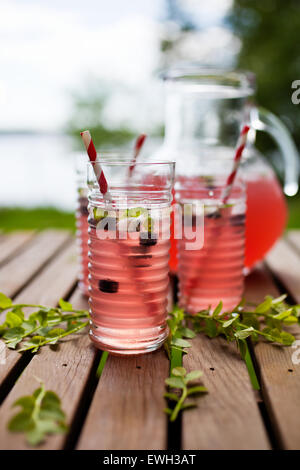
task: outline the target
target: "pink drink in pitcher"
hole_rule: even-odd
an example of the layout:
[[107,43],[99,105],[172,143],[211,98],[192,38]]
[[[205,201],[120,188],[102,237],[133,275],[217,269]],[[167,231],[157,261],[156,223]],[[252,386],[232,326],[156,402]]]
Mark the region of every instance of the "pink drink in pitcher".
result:
[[245,195],[243,186],[236,184],[226,204],[222,202],[222,187],[212,182],[205,185],[199,182],[192,192],[182,189],[176,192],[176,200],[182,205],[188,203],[202,203],[202,218],[191,217],[192,231],[203,231],[202,247],[195,249],[187,249],[189,241],[183,233],[183,238],[178,243],[179,305],[192,314],[204,309],[210,308],[214,309],[222,299],[224,310],[232,310],[240,301],[243,294],[244,277],[243,273],[245,244]]
[[[168,268],[170,241],[170,220],[171,192],[174,174],[174,164],[169,162],[155,164],[137,162],[132,176],[128,179],[129,162],[113,162],[101,161],[101,166],[109,184],[111,201],[107,202],[93,184],[89,183],[90,190],[89,197],[89,280],[90,284],[89,297],[91,320],[90,337],[97,347],[115,354],[125,355],[146,353],[159,348],[167,337],[168,331],[166,322],[167,314],[167,298],[169,282]],[[156,177],[161,171],[163,175],[158,186]]]

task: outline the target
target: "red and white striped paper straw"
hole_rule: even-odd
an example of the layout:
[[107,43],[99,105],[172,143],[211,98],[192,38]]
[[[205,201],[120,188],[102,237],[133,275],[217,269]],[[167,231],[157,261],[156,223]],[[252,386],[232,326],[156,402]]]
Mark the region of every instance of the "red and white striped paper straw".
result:
[[146,134],[141,134],[137,137],[134,148],[134,153],[132,163],[130,167],[129,168],[129,176],[131,176],[133,171],[135,167],[135,164],[142,148],[144,144],[145,140],[147,136]]
[[103,171],[90,133],[88,130],[87,130],[80,133],[81,136],[91,163],[93,163],[93,169],[101,192],[105,200],[110,201],[112,200],[111,196],[109,191],[108,184]]
[[226,203],[230,195],[232,188],[236,175],[241,159],[244,149],[246,145],[248,132],[249,132],[250,128],[247,124],[242,129],[239,138],[235,155],[234,160],[234,164],[232,170],[227,179],[222,200],[224,204]]

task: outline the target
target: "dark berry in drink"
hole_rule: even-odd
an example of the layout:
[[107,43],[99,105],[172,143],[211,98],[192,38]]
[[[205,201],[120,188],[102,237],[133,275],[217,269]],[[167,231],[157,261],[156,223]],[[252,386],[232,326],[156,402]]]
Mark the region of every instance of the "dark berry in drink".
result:
[[220,214],[219,210],[217,210],[215,211],[210,213],[205,216],[206,217],[212,219],[218,219],[222,217],[221,212]]
[[99,280],[99,290],[106,293],[114,293],[118,292],[119,284],[117,281],[115,281],[108,279],[101,279],[103,280]]
[[155,246],[157,243],[157,235],[150,232],[144,233],[146,232],[142,232],[140,235],[140,237],[139,242],[141,246],[149,247],[151,246]]
[[245,222],[245,215],[243,214],[238,214],[234,216],[233,215],[230,219],[230,222],[232,226],[243,226]]

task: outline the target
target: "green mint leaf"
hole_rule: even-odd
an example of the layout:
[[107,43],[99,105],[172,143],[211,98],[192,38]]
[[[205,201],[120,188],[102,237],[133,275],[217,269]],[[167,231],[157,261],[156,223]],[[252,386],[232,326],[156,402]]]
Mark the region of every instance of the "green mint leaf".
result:
[[188,394],[188,396],[201,393],[208,393],[208,391],[206,387],[202,386],[196,386],[188,388],[187,396]]
[[281,303],[286,299],[287,295],[288,294],[285,294],[281,295],[281,296],[274,299],[272,299],[272,305],[275,305]]
[[192,330],[189,328],[185,327],[182,327],[178,328],[178,333],[182,336],[186,338],[192,339],[193,338],[196,336],[196,333]]
[[194,408],[197,407],[197,404],[193,402],[189,402],[187,403],[185,402],[181,407],[181,411],[188,409]]
[[185,381],[188,382],[193,381],[199,378],[203,375],[203,372],[199,370],[194,370],[190,372],[185,376]]
[[174,401],[178,402],[179,398],[175,393],[167,392],[165,393],[164,394],[164,398],[166,398],[172,401]]
[[186,374],[186,369],[183,367],[176,367],[172,369],[172,375],[176,377],[184,377]]
[[234,335],[237,338],[243,340],[241,339],[245,339],[252,335],[255,331],[253,327],[248,327],[250,328],[243,329],[235,332]]
[[12,300],[4,294],[0,292],[0,309],[3,310],[7,309],[8,308],[12,305]]
[[269,296],[267,296],[264,301],[255,308],[255,313],[264,313],[271,309],[273,298]]
[[44,344],[45,340],[45,338],[44,336],[37,335],[35,336],[31,337],[29,341],[25,342],[22,348],[18,350],[20,351],[19,352],[27,351],[28,350],[32,350],[32,352],[37,352],[40,346]]
[[10,421],[8,425],[8,429],[11,431],[16,432],[24,432],[34,428],[34,422],[32,417],[32,413],[29,411],[22,411],[13,417]]
[[236,315],[236,316],[226,321],[222,324],[222,327],[226,329],[227,328],[233,324],[239,317],[239,315]]
[[275,342],[288,346],[292,345],[295,340],[295,337],[289,333],[284,331],[281,331],[277,328],[271,328],[267,327],[262,330],[262,331],[267,339],[272,342]]
[[283,322],[286,324],[293,324],[298,323],[298,318],[292,315],[288,316],[290,317],[285,318]]
[[214,318],[217,318],[221,312],[223,307],[223,303],[221,300],[214,310],[212,314],[213,319]]
[[6,325],[10,328],[21,326],[22,322],[23,322],[23,318],[21,318],[20,314],[12,312],[8,312],[6,316],[6,320],[5,321]]
[[170,377],[165,380],[166,385],[167,385],[172,388],[178,388],[182,389],[185,388],[185,385],[182,379],[177,377]]
[[260,330],[260,323],[257,317],[254,312],[242,312],[242,323],[247,326],[249,327],[251,326],[256,330]]
[[59,302],[59,306],[60,306],[62,310],[67,311],[68,311],[68,312],[73,310],[73,308],[72,304],[68,302],[63,300],[64,299],[60,299]]
[[210,318],[205,320],[205,324],[204,333],[211,338],[218,336],[218,329],[216,321],[213,319]]
[[293,309],[291,308],[286,310],[285,310],[279,313],[274,315],[273,318],[277,320],[283,320],[287,318],[292,315],[293,311]]
[[61,328],[54,328],[47,333],[46,338],[48,340],[54,341],[56,342],[60,337],[66,333],[66,330],[65,330]]
[[172,339],[171,344],[174,346],[182,347],[183,348],[187,348],[191,347],[191,344],[187,341],[181,338],[176,338],[176,337]]
[[63,433],[67,431],[67,426],[65,422],[65,414],[61,408],[60,398],[52,391],[46,391],[43,383],[42,386],[34,391],[32,396],[25,396],[18,399],[13,406],[21,407],[21,411],[16,414],[8,423],[8,429],[13,432],[23,432],[28,443],[34,446],[44,441],[47,435],[50,434]]
[[25,410],[23,411],[32,412],[33,409],[35,405],[35,398],[32,396],[23,396],[16,401],[14,402],[13,407],[20,406]]
[[3,338],[10,349],[15,349],[17,344],[22,341],[25,331],[22,327],[15,327],[8,330],[4,333]]

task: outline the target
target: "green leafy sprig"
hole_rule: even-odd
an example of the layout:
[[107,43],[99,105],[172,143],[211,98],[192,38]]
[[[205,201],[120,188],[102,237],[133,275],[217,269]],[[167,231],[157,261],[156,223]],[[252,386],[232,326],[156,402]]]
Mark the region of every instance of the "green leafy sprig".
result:
[[189,400],[190,396],[208,392],[207,389],[203,386],[199,384],[195,384],[195,380],[199,379],[204,374],[198,370],[194,370],[188,373],[185,368],[181,367],[172,368],[172,375],[164,381],[170,389],[174,389],[173,391],[169,391],[163,395],[164,397],[175,404],[173,408],[168,407],[164,410],[170,417],[171,422],[175,421],[178,416],[179,412],[197,406],[194,401]]
[[46,435],[51,434],[65,433],[68,429],[65,420],[65,414],[61,408],[61,403],[59,397],[52,391],[46,391],[43,383],[41,383],[41,387],[35,390],[32,395],[19,398],[13,405],[13,407],[19,406],[22,409],[12,418],[8,424],[8,429],[13,432],[24,432],[28,443],[33,446],[40,444],[45,440]]
[[[34,304],[13,304],[13,301],[2,293],[0,293],[0,313],[6,311],[6,317],[4,321],[0,326],[0,335],[9,349],[15,349],[20,344],[19,352],[30,350],[33,352],[37,352],[41,346],[48,344],[53,345],[63,338],[72,334],[76,333],[86,327],[89,323],[88,319],[90,314],[85,310],[77,310],[68,302],[61,299],[59,302],[59,307],[50,307]],[[37,309],[27,317],[25,316],[24,309],[29,307]],[[62,324],[66,325],[63,329]]]
[[[209,309],[201,311],[194,315],[187,314],[176,305],[168,318],[169,336],[165,344],[165,348],[171,363],[172,374],[165,383],[175,388],[175,383],[183,385],[184,381],[180,375],[184,370],[182,366],[182,354],[186,353],[191,346],[190,339],[202,333],[211,338],[223,336],[230,342],[235,341],[239,349],[241,357],[245,360],[253,387],[259,390],[259,385],[247,343],[250,338],[256,343],[259,338],[285,346],[291,346],[295,340],[294,336],[283,328],[287,326],[300,322],[300,305],[289,305],[285,300],[287,296],[283,295],[276,298],[267,295],[263,302],[256,306],[243,301],[231,311],[223,311],[223,304],[221,300],[213,312]],[[164,395],[169,399],[174,399],[178,406],[171,410],[166,410],[173,422],[176,418],[180,410],[190,407],[190,405],[185,406],[185,402],[187,391],[183,389],[180,399],[173,393]],[[172,376],[175,370],[175,377]],[[192,406],[197,406],[194,402]]]
[[183,310],[176,305],[170,313],[167,321],[169,329],[169,334],[167,339],[164,345],[168,356],[171,361],[172,356],[172,352],[177,351],[184,353],[186,352],[186,348],[191,348],[191,343],[186,339],[192,339],[197,335],[194,331],[187,327],[188,318]]
[[222,335],[229,341],[235,341],[239,347],[242,357],[245,358],[246,350],[246,339],[250,338],[256,343],[259,338],[286,346],[292,345],[295,340],[294,336],[283,328],[299,322],[300,314],[300,305],[295,305],[291,306],[285,302],[286,294],[276,298],[270,296],[266,296],[264,301],[251,311],[246,307],[243,301],[230,312],[225,312],[221,313],[223,305],[221,301],[211,315],[210,311],[201,311],[194,315],[186,315],[193,326],[193,330],[197,333],[203,333],[212,338]]

